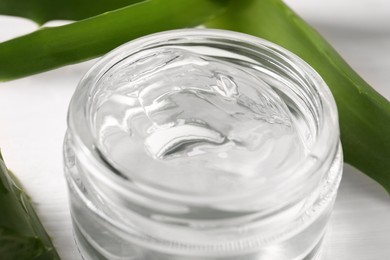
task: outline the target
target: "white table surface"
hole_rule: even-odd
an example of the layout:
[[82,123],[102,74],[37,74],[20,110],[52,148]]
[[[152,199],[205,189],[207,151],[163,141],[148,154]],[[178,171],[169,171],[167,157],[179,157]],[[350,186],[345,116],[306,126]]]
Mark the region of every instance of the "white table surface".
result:
[[[6,163],[18,176],[31,196],[39,216],[51,237],[62,259],[67,260],[78,260],[80,257],[74,244],[67,201],[66,188],[62,167],[62,143],[66,127],[66,114],[68,103],[80,78],[93,63],[89,62],[67,67],[30,77],[0,84],[0,143]],[[390,2],[386,0],[333,0],[323,1],[303,0],[297,1],[287,0],[291,6],[322,33],[357,71],[383,95],[390,99]],[[324,260],[383,260],[390,259],[390,197],[378,184],[350,166],[345,166],[343,178],[325,242]],[[35,25],[29,21],[0,16],[0,41],[35,30]]]

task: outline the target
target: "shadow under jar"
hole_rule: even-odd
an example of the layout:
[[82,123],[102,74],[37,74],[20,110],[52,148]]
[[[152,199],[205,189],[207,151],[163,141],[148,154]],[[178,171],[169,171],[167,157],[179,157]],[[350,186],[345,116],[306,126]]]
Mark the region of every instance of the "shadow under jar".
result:
[[312,68],[290,52],[272,43],[247,35],[228,31],[201,29],[184,29],[153,34],[127,43],[109,53],[94,65],[81,81],[71,101],[68,117],[68,129],[64,145],[65,171],[69,189],[69,197],[76,241],[84,259],[179,260],[281,260],[315,259],[319,257],[321,243],[334,202],[342,172],[342,155],[336,106],[328,87]]

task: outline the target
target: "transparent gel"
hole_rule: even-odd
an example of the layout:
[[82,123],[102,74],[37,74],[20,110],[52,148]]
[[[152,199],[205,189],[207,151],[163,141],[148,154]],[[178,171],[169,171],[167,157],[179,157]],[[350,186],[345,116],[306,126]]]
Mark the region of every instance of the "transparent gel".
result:
[[320,257],[321,242],[331,213],[341,175],[342,155],[339,140],[337,112],[333,99],[327,87],[318,74],[299,58],[278,46],[261,39],[227,31],[199,29],[185,29],[154,34],[126,44],[108,54],[89,71],[80,83],[69,107],[68,130],[64,147],[66,175],[76,241],[84,259],[181,260],[285,260],[316,259]]

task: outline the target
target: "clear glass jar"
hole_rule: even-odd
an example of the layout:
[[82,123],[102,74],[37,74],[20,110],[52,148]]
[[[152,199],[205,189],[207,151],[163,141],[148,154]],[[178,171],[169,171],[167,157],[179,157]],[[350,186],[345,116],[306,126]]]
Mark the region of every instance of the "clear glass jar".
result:
[[65,166],[75,237],[84,259],[180,260],[244,260],[317,259],[321,243],[334,202],[342,172],[342,157],[336,106],[328,87],[312,68],[292,53],[274,44],[255,37],[228,31],[201,29],[184,29],[153,34],[130,42],[112,51],[95,64],[81,81],[71,101],[68,117],[68,129],[64,146]]

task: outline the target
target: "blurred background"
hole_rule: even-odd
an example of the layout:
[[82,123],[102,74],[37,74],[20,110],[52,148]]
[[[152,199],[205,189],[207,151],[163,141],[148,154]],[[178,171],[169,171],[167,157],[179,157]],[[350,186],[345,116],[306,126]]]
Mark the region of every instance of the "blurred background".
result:
[[[66,127],[66,112],[69,101],[79,80],[94,61],[82,63],[10,82],[0,83],[0,146],[7,164],[21,180],[35,204],[37,211],[63,260],[75,260],[80,259],[73,240],[62,167],[62,142]],[[390,98],[390,2],[386,0],[330,0],[326,1],[304,0],[297,1],[287,0],[285,2],[321,33],[363,78],[388,99]],[[383,259],[390,259],[390,197],[379,185],[358,171],[349,166],[345,166],[343,178],[328,232],[326,236],[323,256],[324,260],[352,259],[356,260]],[[38,29],[33,22],[19,18],[0,16],[0,42]],[[53,26],[67,22],[49,22],[46,26]]]

